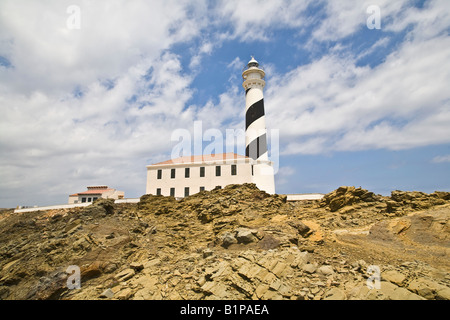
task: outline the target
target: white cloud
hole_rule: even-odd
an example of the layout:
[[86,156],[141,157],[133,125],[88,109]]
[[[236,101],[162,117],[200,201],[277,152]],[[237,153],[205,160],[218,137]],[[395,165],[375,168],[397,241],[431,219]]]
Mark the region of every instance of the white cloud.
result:
[[[358,30],[366,21],[365,6],[348,2],[325,1],[326,19],[318,23],[317,17],[307,17],[307,7],[314,1],[224,1],[213,5],[200,1],[78,1],[81,12],[81,30],[69,30],[66,26],[68,1],[33,2],[16,0],[0,2],[0,56],[10,62],[10,66],[0,66],[0,150],[0,201],[8,205],[27,204],[48,204],[66,201],[68,194],[82,190],[89,184],[104,183],[127,191],[126,196],[140,196],[145,190],[145,164],[165,160],[171,147],[170,134],[176,128],[192,129],[193,121],[203,120],[203,129],[243,128],[243,89],[232,82],[223,93],[205,103],[191,100],[195,91],[192,84],[204,57],[212,54],[227,41],[270,40],[272,30],[287,28],[299,33],[317,23],[312,42],[343,38]],[[412,26],[407,40],[381,64],[374,68],[356,66],[358,58],[351,55],[347,46],[335,44],[333,50],[310,63],[285,74],[275,74],[276,66],[268,65],[270,84],[265,93],[268,128],[280,129],[281,154],[318,154],[336,150],[358,150],[372,148],[398,149],[449,142],[449,73],[450,45],[448,35],[442,32],[448,29],[448,5],[442,1],[429,1],[424,10],[408,9],[403,1],[378,0],[370,4],[381,4],[383,29],[398,32]],[[191,70],[183,70],[182,57],[171,52],[173,45],[180,42],[195,44],[186,54]],[[243,62],[237,57],[226,66],[240,73]],[[363,54],[387,44],[386,37]],[[281,167],[281,177],[289,176]]]
[[[385,25],[392,20],[392,17],[397,15],[403,11],[408,2],[407,0],[399,0],[395,1],[383,0],[358,1],[352,0],[343,0],[341,1],[326,1],[325,6],[326,18],[322,20],[313,33],[312,41],[335,41],[351,35],[360,29],[367,27],[367,20],[371,14],[366,12],[369,6],[376,6],[380,8],[381,27],[384,31]],[[394,21],[393,24],[398,22]]]
[[[170,149],[170,134],[173,129],[191,124],[194,116],[191,110],[185,110],[186,103],[192,96],[190,85],[193,77],[183,74],[179,58],[166,50],[176,41],[187,41],[197,35],[203,23],[201,18],[193,24],[203,6],[191,7],[191,2],[169,1],[135,1],[131,3],[119,1],[80,2],[81,16],[81,30],[66,29],[66,4],[60,1],[40,2],[3,1],[0,6],[2,14],[0,33],[0,54],[11,62],[11,67],[3,68],[0,74],[0,103],[3,116],[0,120],[0,147],[3,155],[0,159],[0,176],[1,202],[12,206],[18,204],[51,204],[52,199],[59,198],[58,202],[65,202],[68,194],[82,190],[89,184],[105,183],[138,196],[145,191],[145,165],[157,160]],[[209,52],[205,45],[201,52]]]
[[450,155],[441,155],[443,156],[438,156],[434,157],[431,161],[433,163],[450,163]]
[[[359,150],[382,148],[397,150],[450,142],[450,94],[447,87],[450,82],[450,72],[447,66],[450,59],[450,39],[447,35],[431,34],[426,30],[419,29],[429,20],[432,24],[439,10],[432,6],[422,15],[421,23],[415,25],[411,32],[416,35],[402,44],[380,64],[373,68],[356,66],[356,60],[360,57],[331,53],[307,65],[299,67],[284,75],[274,75],[271,79],[270,89],[266,92],[268,119],[270,114],[272,127],[279,128],[283,144],[282,154],[291,154],[295,153],[310,154],[325,153],[330,151]],[[443,3],[433,2],[436,6]],[[447,19],[447,28],[450,24]]]
[[267,40],[271,37],[267,34],[269,28],[273,29],[283,27],[298,28],[305,24],[308,20],[305,14],[306,9],[311,1],[300,1],[278,0],[265,1],[259,0],[251,0],[243,2],[238,0],[228,0],[220,2],[216,8],[216,11],[221,20],[230,21],[233,27],[233,34],[227,35],[228,37],[233,38],[237,37],[245,41],[263,40]]

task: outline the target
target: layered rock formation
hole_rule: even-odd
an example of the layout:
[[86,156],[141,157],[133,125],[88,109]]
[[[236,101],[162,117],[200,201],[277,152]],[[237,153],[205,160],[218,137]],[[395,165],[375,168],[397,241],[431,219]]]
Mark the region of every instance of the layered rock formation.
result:
[[[227,186],[223,189],[202,192],[178,201],[170,197],[144,195],[139,204],[115,204],[110,200],[100,199],[89,207],[17,214],[4,210],[0,215],[0,299],[7,299],[301,299],[450,299],[449,253],[450,247],[450,192],[425,193],[393,191],[390,197],[384,197],[360,188],[341,187],[325,196],[322,200],[287,202],[285,196],[267,194],[252,184]],[[70,289],[67,281],[71,275],[67,271],[69,266],[80,267],[81,289]],[[374,265],[379,272],[380,278],[373,278]],[[369,280],[377,285],[371,289]]]

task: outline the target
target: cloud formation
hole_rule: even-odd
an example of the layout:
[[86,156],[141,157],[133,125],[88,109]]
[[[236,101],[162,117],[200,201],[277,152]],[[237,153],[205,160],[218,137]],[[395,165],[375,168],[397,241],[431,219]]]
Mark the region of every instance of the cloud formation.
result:
[[[0,206],[64,203],[68,194],[82,190],[87,185],[101,183],[126,191],[126,196],[140,196],[145,190],[145,165],[165,160],[172,150],[170,135],[177,127],[192,130],[194,121],[203,121],[203,128],[238,129],[243,127],[243,92],[240,83],[240,69],[249,57],[241,54],[241,46],[263,48],[261,54],[293,58],[304,52],[304,60],[285,66],[285,61],[272,60],[267,62],[266,117],[268,127],[280,130],[280,154],[285,155],[308,154],[326,154],[331,152],[379,149],[399,150],[424,146],[450,143],[450,96],[448,92],[450,51],[450,8],[445,0],[428,1],[420,8],[410,5],[409,1],[378,0],[369,2],[381,7],[382,23],[381,36],[364,47],[356,39],[366,28],[368,2],[355,5],[355,1],[245,1],[223,1],[211,3],[200,1],[79,1],[75,3],[64,1],[33,2],[16,0],[0,2],[0,151]],[[199,98],[202,89],[195,84],[203,72],[217,74],[217,64],[224,75],[214,85],[219,93]],[[80,29],[70,30],[67,26],[69,4],[80,7]],[[297,169],[280,170],[280,180],[287,186],[289,174]],[[361,63],[380,52],[386,54],[375,64]],[[290,53],[274,53],[280,44],[293,49]],[[234,53],[227,56],[220,54],[228,50]],[[433,163],[443,163],[439,157]]]

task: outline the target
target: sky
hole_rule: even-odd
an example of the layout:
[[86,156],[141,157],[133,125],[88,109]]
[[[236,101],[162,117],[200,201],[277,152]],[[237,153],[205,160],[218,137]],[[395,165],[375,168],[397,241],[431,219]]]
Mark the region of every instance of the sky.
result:
[[[216,1],[144,0],[46,1],[0,0],[0,207],[47,205],[67,203],[69,194],[84,191],[89,185],[106,185],[124,191],[127,198],[137,198],[145,193],[146,165],[170,159],[179,140],[173,138],[180,129],[194,134],[194,124],[202,125],[201,146],[203,151],[212,143],[205,134],[210,128],[223,132],[244,129],[245,94],[242,85],[241,71],[253,54],[266,72],[264,95],[266,119],[270,147],[269,156],[276,166],[276,192],[281,194],[310,193],[327,193],[343,185],[360,187],[388,196],[392,190],[450,191],[450,0],[374,0],[310,0],[300,1],[278,0]],[[242,154],[243,147],[238,143],[235,151]]]

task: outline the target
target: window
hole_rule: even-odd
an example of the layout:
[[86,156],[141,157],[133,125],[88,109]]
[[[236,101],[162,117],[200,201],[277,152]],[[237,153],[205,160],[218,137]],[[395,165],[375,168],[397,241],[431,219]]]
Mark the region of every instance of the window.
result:
[[223,188],[219,185],[220,186],[216,186],[215,189],[221,189]]
[[221,167],[220,166],[216,166],[216,176],[221,176]]
[[251,171],[252,177],[254,174],[254,167],[255,166],[251,165]]
[[86,202],[86,198],[84,196],[81,200],[82,203],[85,203]]
[[93,201],[96,201],[98,198],[99,197],[93,197]]
[[184,192],[184,196],[187,197],[189,196],[189,187],[185,187]]
[[87,200],[87,202],[92,202],[90,201],[92,200],[90,196]]
[[170,188],[170,196],[175,197],[175,188]]
[[205,190],[205,187],[204,186],[200,186],[200,192]]
[[190,168],[185,168],[185,178],[189,178],[190,176]]
[[200,167],[200,177],[205,177],[205,167]]
[[237,175],[237,165],[231,165],[231,175]]
[[158,169],[157,174],[157,179],[162,179],[162,169]]
[[174,179],[175,177],[175,169],[171,169],[171,178]]
[[157,188],[156,191],[156,195],[161,195],[161,188]]

